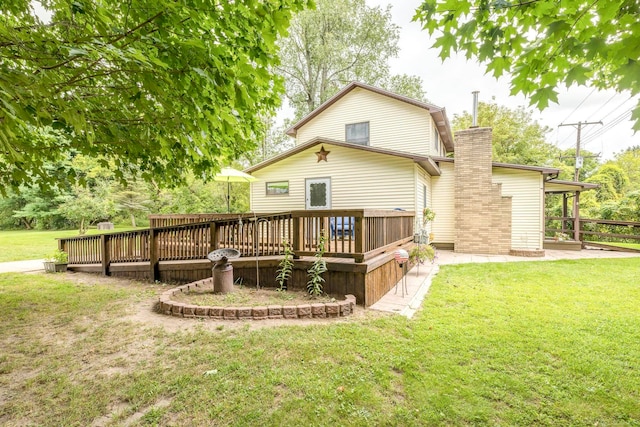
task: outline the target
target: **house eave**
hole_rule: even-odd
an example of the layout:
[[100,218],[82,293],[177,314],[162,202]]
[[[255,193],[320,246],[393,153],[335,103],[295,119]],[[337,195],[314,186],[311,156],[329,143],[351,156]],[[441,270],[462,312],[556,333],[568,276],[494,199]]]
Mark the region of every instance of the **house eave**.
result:
[[245,173],[252,173],[312,147],[323,144],[336,146],[386,155],[404,158],[411,160],[418,164],[432,176],[437,176],[441,175],[441,171],[432,158],[424,156],[420,156],[410,153],[354,144],[322,137],[316,137],[308,141],[278,155],[272,158],[259,163],[244,170]]
[[570,181],[562,180],[552,179],[545,182],[545,193],[552,194],[558,194],[577,191],[580,192],[598,188],[601,187],[597,184],[582,182]]

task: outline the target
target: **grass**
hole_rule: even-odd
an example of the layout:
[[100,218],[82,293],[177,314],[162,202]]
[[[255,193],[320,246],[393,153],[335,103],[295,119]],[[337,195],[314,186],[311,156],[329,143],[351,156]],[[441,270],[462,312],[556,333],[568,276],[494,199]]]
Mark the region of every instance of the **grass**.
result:
[[625,248],[629,248],[636,249],[640,250],[640,243],[632,243],[612,242],[597,242],[603,244],[621,247]]
[[0,424],[10,426],[33,425],[331,425],[361,426],[380,425],[640,425],[640,373],[637,363],[640,358],[640,258],[443,266],[418,314],[412,321],[399,316],[374,316],[320,324],[251,329],[248,322],[214,328],[211,323],[167,318],[167,323],[178,322],[178,329],[161,328],[127,317],[140,305],[148,307],[163,287],[159,285],[114,285],[70,282],[65,275],[0,275]]
[[[61,230],[47,231],[25,230],[20,230],[16,231],[0,231],[0,262],[16,261],[23,260],[40,259],[44,258],[52,252],[58,247],[56,238],[73,237],[78,236],[78,230]],[[102,234],[103,230],[91,229],[87,231],[88,235]],[[116,227],[117,231],[123,231],[133,229],[130,227]]]

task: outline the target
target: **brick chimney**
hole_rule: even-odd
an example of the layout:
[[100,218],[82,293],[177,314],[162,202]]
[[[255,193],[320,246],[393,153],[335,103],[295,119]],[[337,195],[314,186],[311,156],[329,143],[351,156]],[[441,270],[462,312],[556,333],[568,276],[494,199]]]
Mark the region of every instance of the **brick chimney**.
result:
[[493,254],[509,254],[511,246],[511,196],[502,196],[501,184],[492,183],[492,128],[476,128],[455,132],[455,154],[454,163],[455,185],[455,222],[456,228],[454,242],[455,252]]

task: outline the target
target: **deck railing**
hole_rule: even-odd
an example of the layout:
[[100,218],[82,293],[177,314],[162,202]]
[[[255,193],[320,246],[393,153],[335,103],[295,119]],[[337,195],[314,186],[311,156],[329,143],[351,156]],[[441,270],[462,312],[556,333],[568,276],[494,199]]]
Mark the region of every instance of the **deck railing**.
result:
[[218,220],[231,220],[240,218],[253,217],[253,214],[249,213],[238,214],[222,213],[206,213],[202,214],[156,214],[148,215],[149,225],[150,228],[159,228],[178,225],[207,222]]
[[[640,222],[610,220],[581,218],[579,221],[580,225],[579,235],[581,241],[619,242],[636,243],[640,243]],[[566,233],[572,235],[574,228],[574,219],[570,217],[547,217],[547,220],[545,232],[548,237],[553,237],[556,232]]]
[[293,249],[297,256],[310,256],[315,254],[319,246],[320,236],[324,234],[326,243],[325,252],[326,256],[334,257],[353,258],[359,263],[386,251],[389,247],[398,245],[413,238],[414,213],[405,211],[365,210],[360,209],[339,211],[332,210],[302,211],[292,212],[294,233],[293,238]]
[[69,253],[69,264],[100,264],[104,275],[109,274],[110,263],[125,263],[144,262],[149,264],[152,277],[156,278],[159,261],[203,260],[210,251],[220,248],[233,248],[239,250],[242,257],[276,255],[283,255],[286,241],[291,245],[296,257],[313,255],[317,252],[320,236],[326,235],[326,256],[335,257],[354,258],[356,262],[361,262],[386,251],[413,238],[414,212],[371,210],[322,210],[318,211],[298,211],[266,215],[234,215],[207,221],[91,236],[82,236],[59,239],[59,248]]

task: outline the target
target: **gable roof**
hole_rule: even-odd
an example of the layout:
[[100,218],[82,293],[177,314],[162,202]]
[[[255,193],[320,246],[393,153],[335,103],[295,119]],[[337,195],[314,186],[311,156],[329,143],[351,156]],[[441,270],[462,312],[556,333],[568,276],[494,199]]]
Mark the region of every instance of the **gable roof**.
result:
[[257,164],[244,170],[247,173],[252,173],[275,163],[281,160],[306,150],[314,146],[322,144],[329,144],[341,147],[368,152],[404,158],[411,160],[418,164],[432,176],[438,176],[442,173],[439,168],[432,158],[427,156],[420,156],[415,154],[399,151],[384,149],[345,142],[322,137],[316,137],[308,141],[282,153],[274,157]]
[[426,109],[430,114],[436,125],[442,141],[448,153],[454,151],[453,136],[449,122],[447,117],[445,108],[426,103],[376,87],[357,82],[352,82],[295,124],[285,131],[286,134],[295,138],[298,129],[313,119],[336,102],[354,89],[359,88],[373,92],[421,108]]

